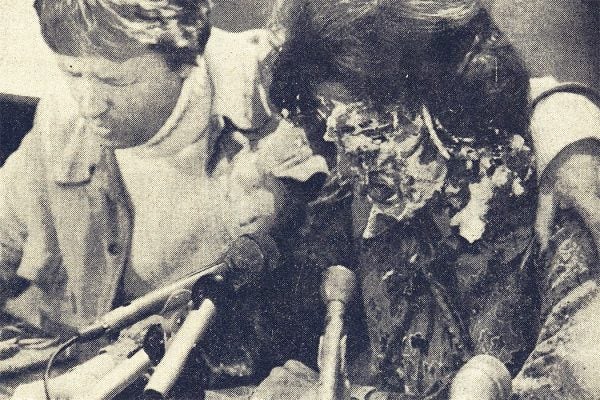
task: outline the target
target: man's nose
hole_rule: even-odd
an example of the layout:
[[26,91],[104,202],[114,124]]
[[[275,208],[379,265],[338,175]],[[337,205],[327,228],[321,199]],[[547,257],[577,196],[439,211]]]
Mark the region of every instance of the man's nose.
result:
[[108,110],[110,103],[106,94],[95,85],[92,83],[86,82],[81,89],[79,105],[81,114],[86,118],[92,119],[100,116]]

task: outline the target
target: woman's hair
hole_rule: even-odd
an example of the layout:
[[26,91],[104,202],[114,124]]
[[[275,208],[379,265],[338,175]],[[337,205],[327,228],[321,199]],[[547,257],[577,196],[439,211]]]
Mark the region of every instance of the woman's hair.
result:
[[417,97],[419,101],[424,101],[440,119],[447,117],[452,127],[461,130],[486,130],[493,125],[518,125],[515,129],[523,129],[526,125],[528,75],[524,66],[514,50],[498,30],[477,0],[297,0],[293,19],[288,17],[287,26],[289,39],[276,66],[271,96],[275,104],[293,110],[315,103],[310,96],[321,81],[336,80],[346,84],[360,98],[386,103]]
[[207,0],[35,0],[34,7],[39,17],[43,38],[54,52],[71,56],[100,55],[110,59],[119,59],[128,58],[132,53],[145,49],[153,50],[163,54],[169,65],[174,69],[186,63],[193,64],[198,54],[202,53],[210,33],[210,27],[208,19],[209,5]]

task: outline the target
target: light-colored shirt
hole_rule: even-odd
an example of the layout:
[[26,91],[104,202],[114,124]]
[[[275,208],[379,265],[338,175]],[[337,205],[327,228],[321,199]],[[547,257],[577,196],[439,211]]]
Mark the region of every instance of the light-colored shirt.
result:
[[[303,131],[284,121],[279,121],[274,131],[253,143],[239,132],[234,132],[230,138],[240,150],[232,157],[223,157],[212,172],[205,167],[211,154],[210,144],[221,129],[215,118],[212,99],[214,95],[204,58],[200,56],[198,63],[184,83],[180,98],[167,122],[150,141],[140,146],[116,151],[116,156],[123,179],[132,204],[134,217],[131,253],[128,267],[135,276],[126,273],[125,289],[132,298],[164,282],[184,275],[200,267],[216,263],[233,240],[241,235],[270,229],[280,213],[285,212],[285,189],[273,176],[304,180],[318,172],[327,173],[327,166],[323,158],[312,154]],[[285,168],[274,171],[279,159],[288,161]],[[296,170],[305,171],[306,177],[297,177]],[[145,284],[135,285],[136,276]]]
[[[228,93],[228,81],[212,75],[219,62],[237,62],[236,58],[219,58],[219,54],[227,53],[228,41],[218,44],[218,32],[207,50],[207,68],[201,63],[191,75],[193,83],[187,84],[172,118],[166,123],[174,129],[168,136],[179,140],[162,140],[160,145],[149,144],[148,149],[154,160],[120,153],[117,160],[88,134],[68,95],[61,92],[40,101],[32,131],[25,137],[21,146],[0,170],[0,304],[5,300],[5,288],[17,275],[34,283],[29,290],[7,304],[8,310],[50,330],[60,325],[80,326],[91,321],[112,308],[125,266],[131,261],[152,286],[176,278],[175,274],[215,260],[222,253],[225,242],[242,234],[272,227],[288,208],[289,194],[280,178],[304,182],[317,173],[327,173],[326,160],[312,152],[303,130],[264,112],[259,114],[239,108],[238,93]],[[257,127],[253,141],[234,130],[222,141],[224,131],[218,115],[216,125],[207,124],[206,110],[209,101],[212,105],[210,121],[219,109],[238,127],[245,122]],[[257,100],[257,80],[253,77],[249,86],[242,85],[250,103]],[[248,55],[259,54],[252,49],[254,35],[241,34],[239,41],[249,47]],[[206,160],[213,155],[218,161],[208,177]],[[213,97],[207,97],[201,85],[212,86]],[[127,197],[131,198],[134,210],[130,210]],[[252,58],[247,63],[256,64],[261,60]],[[210,85],[206,82],[206,68],[210,76]],[[227,34],[226,39],[232,42],[236,38]],[[165,128],[154,139],[170,130]],[[235,69],[246,74],[246,68]],[[228,150],[223,142],[230,142]],[[119,171],[125,183],[120,182]]]

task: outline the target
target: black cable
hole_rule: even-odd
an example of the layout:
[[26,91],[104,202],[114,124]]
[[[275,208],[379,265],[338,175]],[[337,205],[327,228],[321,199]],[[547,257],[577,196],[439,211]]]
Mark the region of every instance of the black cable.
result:
[[52,355],[49,360],[46,367],[43,379],[44,389],[46,400],[52,400],[49,389],[49,384],[51,371],[55,360],[59,355],[75,343],[79,338],[79,336],[74,336],[68,340],[61,345]]

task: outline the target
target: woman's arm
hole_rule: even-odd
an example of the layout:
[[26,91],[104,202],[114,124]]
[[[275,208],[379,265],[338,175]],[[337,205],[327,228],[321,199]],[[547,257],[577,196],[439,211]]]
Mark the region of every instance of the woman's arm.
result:
[[543,248],[547,245],[557,209],[575,209],[580,215],[593,237],[596,249],[600,251],[600,107],[589,98],[581,94],[569,92],[559,92],[546,97],[535,105],[531,121],[531,129],[537,160],[540,179],[540,197],[536,228]]
[[600,367],[600,349],[597,344],[600,340],[600,290],[597,283],[599,270],[598,260],[592,238],[575,211],[571,210],[560,215],[550,237],[548,247],[540,261],[538,270],[541,306],[540,313],[541,327],[537,342],[519,374],[513,381],[513,391],[523,399],[571,399],[598,398],[600,394],[600,383],[597,378]]

